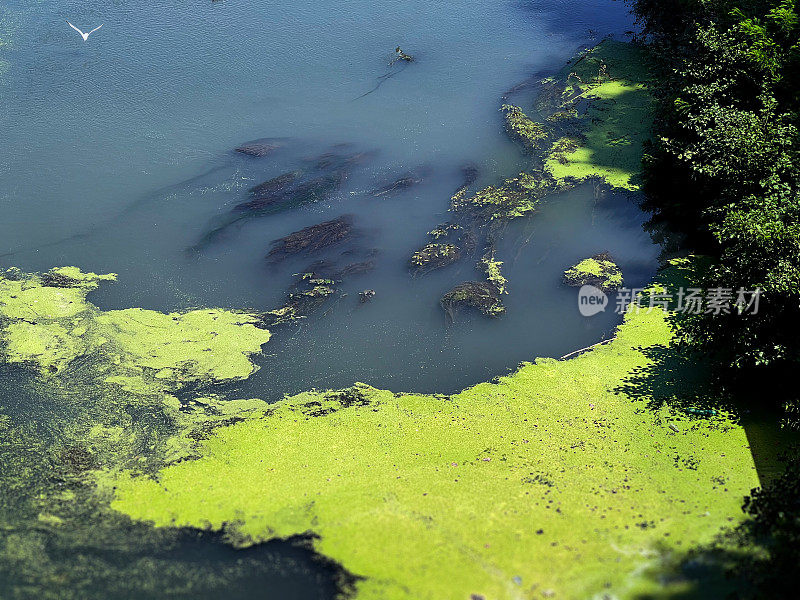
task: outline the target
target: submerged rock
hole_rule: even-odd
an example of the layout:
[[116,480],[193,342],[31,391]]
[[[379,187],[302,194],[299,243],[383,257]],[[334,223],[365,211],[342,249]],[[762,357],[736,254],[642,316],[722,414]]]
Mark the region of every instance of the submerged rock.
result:
[[496,287],[488,282],[469,281],[459,284],[442,297],[440,304],[453,320],[456,312],[463,307],[473,308],[488,316],[495,317],[499,316],[506,311]]
[[422,183],[427,177],[429,173],[429,169],[425,168],[421,168],[410,172],[392,182],[375,189],[370,192],[371,196],[376,197],[389,196],[406,190],[414,186]]
[[347,152],[341,151],[345,148],[349,148],[348,144],[337,145],[333,150],[312,158],[306,159],[305,162],[311,164],[313,168],[320,170],[348,170],[354,167],[365,163],[375,157],[377,153],[376,151],[354,152]]
[[285,141],[272,138],[265,138],[245,143],[236,148],[235,151],[240,153],[259,158],[267,156],[285,145]]
[[[375,152],[347,152],[342,150],[349,145],[338,145],[331,151],[310,159],[306,159],[303,168],[285,173],[264,182],[250,189],[251,200],[235,205],[230,214],[216,220],[216,224],[189,250],[199,251],[217,240],[234,225],[240,225],[248,220],[326,200],[338,191],[353,167],[363,163],[375,155]],[[315,177],[307,178],[303,174],[310,172]]]
[[465,163],[461,168],[461,172],[463,179],[462,183],[461,188],[466,188],[474,184],[478,177],[480,173],[478,166],[473,163]]
[[304,228],[272,242],[273,247],[267,255],[267,259],[274,263],[293,255],[304,254],[313,254],[349,240],[353,230],[352,217],[347,215],[335,219]]
[[[249,193],[253,196],[254,200],[261,200],[273,197],[274,195],[287,189],[299,179],[303,171],[291,171],[270,179],[254,187],[250,188]],[[237,207],[245,205],[238,205]]]
[[568,285],[573,286],[592,285],[604,291],[612,291],[621,287],[623,280],[622,272],[607,252],[603,252],[581,261],[564,272],[564,282]]
[[410,260],[410,267],[415,274],[425,273],[429,271],[447,266],[457,261],[461,255],[459,248],[453,244],[429,243],[413,254]]
[[235,206],[230,214],[222,218],[217,225],[207,232],[191,250],[199,251],[218,240],[228,230],[233,226],[254,219],[325,200],[338,190],[345,177],[345,172],[337,172],[307,181],[298,185],[288,184],[282,185],[286,182],[266,182],[262,185],[270,184],[276,189],[271,193],[263,192],[259,197]]
[[336,271],[335,272],[335,279],[343,279],[351,276],[360,275],[369,272],[375,268],[375,260],[365,260],[367,261],[352,262],[345,265]]

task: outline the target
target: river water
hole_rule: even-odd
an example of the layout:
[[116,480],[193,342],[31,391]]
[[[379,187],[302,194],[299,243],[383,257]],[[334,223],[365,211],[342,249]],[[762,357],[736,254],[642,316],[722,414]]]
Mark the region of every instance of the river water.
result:
[[[378,2],[357,1],[301,3],[265,0],[204,2],[40,1],[6,1],[3,57],[9,64],[0,88],[3,139],[0,159],[0,262],[27,270],[45,270],[55,265],[78,265],[85,270],[119,273],[119,280],[92,297],[102,308],[145,307],[164,311],[203,305],[268,310],[281,305],[293,274],[305,268],[308,258],[270,267],[263,261],[271,241],[301,228],[345,214],[353,215],[362,251],[375,251],[375,270],[345,282],[338,293],[347,293],[298,327],[278,331],[261,361],[262,370],[246,388],[268,400],[313,387],[338,387],[361,381],[399,391],[450,392],[502,373],[535,356],[559,356],[610,335],[619,317],[611,313],[585,319],[577,312],[576,290],[559,285],[562,270],[581,258],[607,249],[618,261],[632,286],[646,282],[653,272],[658,249],[640,227],[644,217],[626,197],[596,198],[591,184],[548,200],[536,215],[510,226],[497,254],[510,281],[506,315],[497,321],[463,312],[450,324],[437,300],[460,281],[480,278],[471,260],[413,279],[406,268],[409,255],[427,242],[426,232],[447,219],[448,199],[460,182],[459,167],[469,162],[480,167],[479,185],[492,183],[525,167],[525,158],[503,132],[499,106],[505,90],[537,73],[559,68],[579,47],[633,27],[625,5],[616,1]],[[247,198],[247,189],[341,143],[375,155],[352,171],[341,189],[326,201],[249,222],[198,255],[186,252],[213,220]],[[232,152],[239,143],[263,137],[288,138],[287,150],[259,160]],[[428,175],[420,185],[388,198],[365,193],[411,170],[422,168]],[[417,58],[366,96],[376,86],[397,45]],[[65,20],[86,31],[103,23],[85,44]],[[374,301],[360,306],[357,291],[375,289]]]
[[[625,4],[614,0],[376,1],[197,0],[192,2],[157,0],[3,0],[0,11],[0,157],[0,266],[33,271],[64,265],[119,274],[119,281],[94,293],[91,300],[106,309],[136,306],[167,311],[202,306],[266,310],[281,306],[294,274],[304,270],[310,259],[292,259],[271,267],[265,260],[271,241],[304,227],[348,214],[359,234],[353,252],[374,258],[375,269],[343,282],[336,299],[297,326],[280,328],[258,359],[261,370],[238,391],[269,400],[311,388],[337,388],[361,381],[396,391],[451,392],[507,372],[525,359],[562,355],[610,336],[620,317],[611,311],[588,319],[578,314],[576,290],[560,285],[563,270],[585,256],[608,250],[621,266],[631,288],[652,278],[660,249],[641,227],[645,218],[632,199],[585,185],[546,200],[535,215],[512,222],[497,245],[508,282],[507,314],[495,320],[461,311],[452,323],[438,304],[443,293],[462,281],[480,278],[471,259],[418,278],[409,275],[408,256],[427,242],[426,233],[448,218],[449,198],[460,184],[463,164],[477,165],[481,187],[518,173],[528,160],[504,133],[499,108],[505,91],[539,73],[556,70],[576,52],[611,34],[622,40],[633,26]],[[330,199],[238,225],[202,252],[187,252],[209,226],[247,198],[247,189],[334,148],[370,153]],[[396,195],[375,197],[368,192],[412,170],[427,173],[422,183]],[[281,138],[286,147],[267,157],[255,158],[232,151],[241,143],[264,137]],[[396,46],[417,57],[414,63],[387,70]],[[66,20],[86,31],[103,24],[85,44]],[[374,288],[375,299],[361,305],[357,292]]]

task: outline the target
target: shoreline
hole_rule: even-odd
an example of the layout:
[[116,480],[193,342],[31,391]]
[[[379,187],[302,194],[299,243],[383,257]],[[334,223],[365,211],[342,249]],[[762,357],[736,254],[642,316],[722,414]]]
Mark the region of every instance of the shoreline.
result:
[[[7,361],[32,368],[36,381],[77,414],[59,439],[72,497],[43,482],[29,483],[45,498],[31,509],[35,524],[54,533],[115,525],[123,514],[143,524],[156,523],[147,535],[167,535],[173,527],[220,531],[237,548],[311,533],[315,550],[356,577],[354,597],[439,598],[459,594],[476,598],[513,597],[521,593],[561,597],[608,591],[628,598],[656,586],[648,571],[668,558],[662,547],[681,557],[683,542],[706,543],[741,514],[741,497],[759,483],[744,431],[729,413],[710,418],[690,417],[680,408],[693,400],[704,374],[675,385],[665,378],[674,336],[664,311],[643,315],[628,313],[615,338],[569,360],[540,359],[493,383],[482,383],[452,395],[396,394],[360,384],[346,390],[303,393],[274,404],[215,395],[210,384],[247,378],[255,370],[251,358],[271,337],[252,314],[212,309],[168,314],[138,309],[100,311],[85,296],[109,277],[63,267],[41,277],[10,271],[0,278],[0,329]],[[558,150],[568,166],[574,154],[582,177],[587,173],[585,157],[597,140],[590,130],[585,141]],[[620,86],[599,76],[599,86],[572,91],[582,98],[594,90],[607,113]],[[596,170],[627,186],[632,181],[605,162]],[[488,200],[489,209],[518,212],[521,205]],[[1,423],[11,439],[27,439],[12,421]],[[559,160],[554,179],[569,185]],[[708,484],[723,471],[726,488]],[[204,344],[209,336],[216,340],[210,355]],[[86,519],[84,506],[94,507],[95,517]]]

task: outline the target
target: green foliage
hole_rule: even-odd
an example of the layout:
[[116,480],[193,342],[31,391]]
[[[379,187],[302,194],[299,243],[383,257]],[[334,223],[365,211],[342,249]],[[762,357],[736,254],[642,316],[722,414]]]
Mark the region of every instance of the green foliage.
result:
[[755,489],[745,500],[744,509],[750,518],[741,528],[745,542],[759,547],[764,551],[751,553],[749,560],[739,568],[740,574],[759,591],[760,597],[779,598],[796,598],[797,567],[800,563],[800,454],[795,453],[789,460],[786,471],[777,479],[761,488]]
[[800,347],[793,332],[800,328],[800,177],[799,156],[800,62],[798,13],[795,0],[744,0],[736,3],[725,0],[637,0],[633,3],[655,55],[661,57],[661,77],[656,90],[660,103],[656,140],[648,149],[645,159],[645,187],[655,210],[687,231],[693,244],[716,259],[699,286],[764,290],[758,315],[694,315],[687,319],[682,338],[691,346],[717,354],[722,364],[740,367],[793,364],[800,361]]

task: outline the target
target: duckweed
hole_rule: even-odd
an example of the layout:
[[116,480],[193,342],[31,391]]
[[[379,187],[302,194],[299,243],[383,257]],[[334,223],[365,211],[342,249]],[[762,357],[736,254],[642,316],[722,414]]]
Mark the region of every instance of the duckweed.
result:
[[[251,413],[235,424],[213,429],[198,451],[199,458],[167,466],[151,478],[124,471],[108,483],[116,487],[112,508],[160,528],[191,527],[222,532],[239,547],[311,531],[315,549],[356,575],[356,598],[502,598],[550,596],[632,598],[681,589],[681,585],[649,576],[667,561],[682,558],[692,546],[709,542],[725,526],[741,517],[740,500],[758,481],[745,432],[727,413],[692,420],[675,431],[669,427],[683,415],[676,394],[703,393],[703,371],[684,361],[679,384],[660,389],[660,356],[676,352],[668,313],[659,309],[628,312],[613,341],[568,361],[540,359],[493,383],[483,383],[453,396],[395,394],[362,384],[339,392],[307,392]],[[726,479],[725,487],[708,484],[722,473]]]
[[564,280],[567,285],[578,286],[589,284],[605,291],[615,290],[622,286],[623,280],[622,272],[608,253],[604,252],[581,261],[564,272]]

